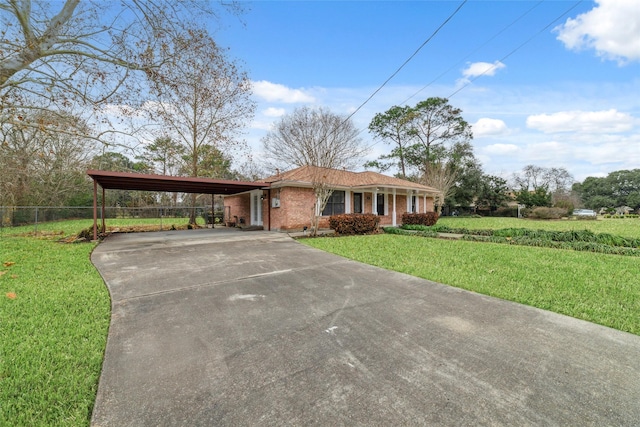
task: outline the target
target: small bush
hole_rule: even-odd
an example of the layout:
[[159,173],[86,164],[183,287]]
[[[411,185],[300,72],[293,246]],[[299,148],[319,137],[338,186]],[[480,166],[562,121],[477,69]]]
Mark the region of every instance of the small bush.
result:
[[435,225],[439,218],[438,214],[435,212],[429,212],[425,213],[404,213],[402,216],[402,225],[418,225],[431,226]]
[[369,214],[343,214],[330,216],[329,221],[329,225],[337,234],[344,235],[367,234],[373,233],[377,231],[380,219],[379,215]]
[[552,219],[559,219],[567,215],[568,209],[560,208],[536,207],[529,213],[528,217],[532,219],[543,219],[547,220]]

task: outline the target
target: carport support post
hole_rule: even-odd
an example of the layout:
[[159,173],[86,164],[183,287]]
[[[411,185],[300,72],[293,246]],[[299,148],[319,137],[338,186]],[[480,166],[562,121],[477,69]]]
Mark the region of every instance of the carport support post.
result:
[[93,240],[97,240],[97,182],[94,178],[93,183],[93,215]]
[[215,195],[213,194],[211,194],[212,198],[212,215],[211,219],[212,223],[212,229],[216,228],[215,227]]
[[106,203],[105,196],[105,190],[106,189],[102,188],[102,202],[101,209],[102,229],[104,234],[106,231],[105,212],[106,214],[105,203]]

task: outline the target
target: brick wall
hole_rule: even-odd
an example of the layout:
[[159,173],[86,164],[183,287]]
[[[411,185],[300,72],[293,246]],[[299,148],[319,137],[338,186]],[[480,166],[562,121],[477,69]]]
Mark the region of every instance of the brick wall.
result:
[[[277,194],[278,190],[280,191],[280,208],[271,208],[271,230],[302,230],[305,226],[310,228],[315,200],[313,189],[309,188],[289,187],[286,187],[277,190],[272,190],[272,197]],[[328,219],[326,226],[328,226]]]
[[241,194],[232,196],[226,196],[224,199],[224,205],[230,208],[230,221],[236,221],[236,216],[238,221],[242,218],[244,218],[244,223],[249,226],[251,217],[250,206],[250,194],[248,193]]
[[[263,226],[267,229],[270,224],[271,230],[278,231],[301,230],[305,227],[311,228],[315,196],[312,188],[288,187],[271,190],[271,199],[280,197],[280,207],[271,207],[272,202],[268,197],[268,192],[264,191],[263,212]],[[250,193],[224,197],[224,205],[230,207],[231,220],[236,216],[245,220],[244,225],[250,225],[251,214],[250,209]],[[380,216],[380,225],[393,225],[392,215],[393,211],[393,194],[387,194],[385,198],[388,215]],[[396,224],[400,225],[402,214],[407,211],[407,196],[398,194],[396,198]],[[364,213],[372,213],[373,192],[363,192],[364,208]],[[424,197],[418,197],[417,204],[418,212],[424,212]],[[319,228],[328,228],[329,217],[321,217],[319,224]],[[427,211],[433,211],[434,203],[433,198],[427,198]],[[351,212],[353,212],[353,197],[351,197]]]

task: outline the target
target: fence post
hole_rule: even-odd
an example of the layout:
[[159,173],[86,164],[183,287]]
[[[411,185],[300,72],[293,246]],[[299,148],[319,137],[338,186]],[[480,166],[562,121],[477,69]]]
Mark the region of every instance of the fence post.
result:
[[37,234],[38,224],[38,206],[36,206],[35,209],[35,231],[34,229],[35,234]]

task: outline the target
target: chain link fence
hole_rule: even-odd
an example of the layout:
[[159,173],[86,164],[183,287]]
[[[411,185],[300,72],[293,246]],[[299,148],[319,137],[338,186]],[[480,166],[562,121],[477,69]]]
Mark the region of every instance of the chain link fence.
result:
[[[60,206],[56,207],[34,206],[0,206],[0,229],[7,229],[17,227],[33,226],[34,231],[38,232],[38,226],[45,223],[67,220],[79,220],[84,219],[93,220],[93,207],[80,207]],[[195,209],[197,224],[222,224],[225,220],[225,210],[215,210],[213,213],[211,207],[197,207],[193,208],[184,206],[153,206],[149,207],[104,207],[104,219],[131,219],[142,220],[146,219],[160,221],[160,225],[164,219],[168,223],[173,219],[188,219],[192,210]],[[100,223],[103,213],[102,208],[98,207],[97,214]]]

